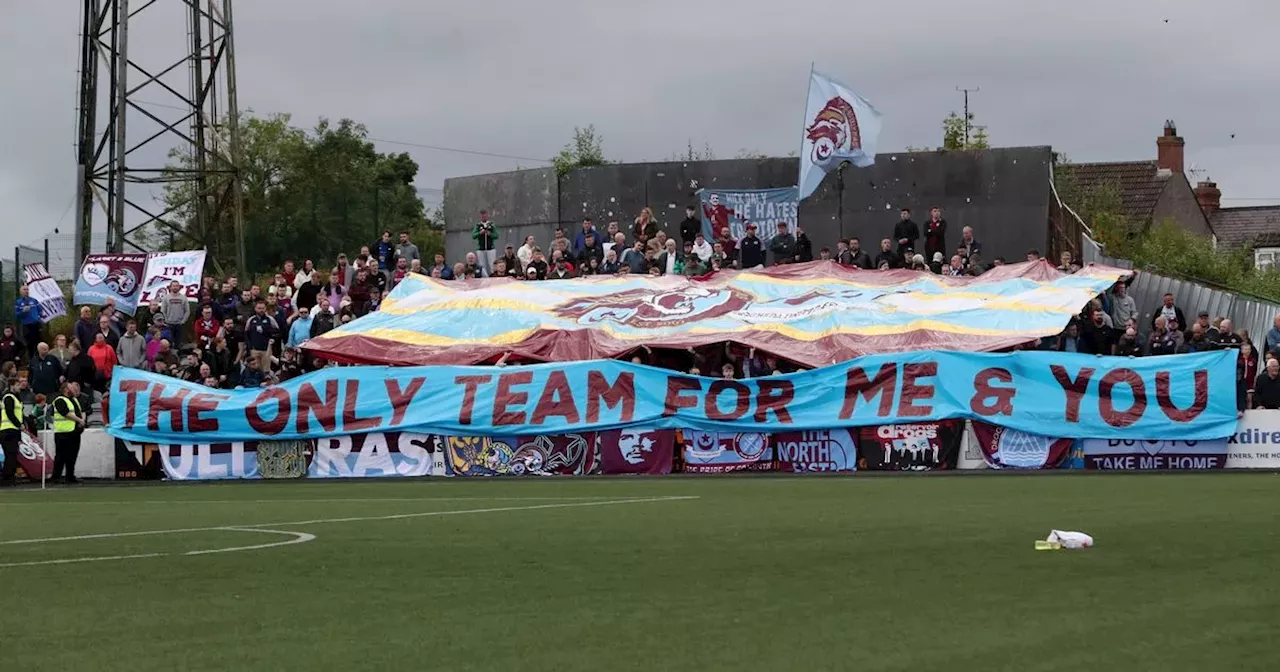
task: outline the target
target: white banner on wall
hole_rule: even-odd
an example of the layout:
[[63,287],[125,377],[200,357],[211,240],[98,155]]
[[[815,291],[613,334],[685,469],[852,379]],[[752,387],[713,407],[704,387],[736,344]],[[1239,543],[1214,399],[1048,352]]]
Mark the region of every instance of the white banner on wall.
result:
[[1280,410],[1253,410],[1245,413],[1238,425],[1235,435],[1228,440],[1228,452],[1225,469],[1280,469]]
[[39,302],[41,322],[48,323],[56,317],[66,314],[66,305],[65,298],[60,287],[47,271],[43,263],[32,263],[24,266],[24,280],[28,287],[29,296]]
[[158,301],[167,294],[169,284],[176,280],[183,286],[188,299],[195,302],[198,298],[206,256],[206,250],[195,250],[191,251],[167,252],[153,253],[148,257],[145,272],[145,279],[138,305],[143,306],[154,300]]

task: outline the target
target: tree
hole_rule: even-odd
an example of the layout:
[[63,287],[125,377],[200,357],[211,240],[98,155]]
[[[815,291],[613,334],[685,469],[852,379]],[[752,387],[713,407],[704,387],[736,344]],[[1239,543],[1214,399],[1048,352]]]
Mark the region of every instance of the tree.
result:
[[666,161],[707,161],[716,159],[716,155],[714,150],[708,142],[704,142],[703,149],[695,149],[690,138],[687,142],[687,147],[685,153],[674,152],[667,156]]
[[[443,249],[443,234],[432,228],[413,184],[419,166],[407,153],[387,154],[376,152],[364,126],[346,118],[334,125],[322,118],[311,133],[291,126],[289,114],[260,117],[247,114],[241,124],[241,170],[247,266],[253,273],[278,267],[284,259],[312,259],[322,272],[335,262],[338,252],[356,253],[360,246],[370,244],[383,230],[408,231],[426,257]],[[194,207],[176,210],[174,215],[192,240],[174,240],[175,247],[187,247],[202,238],[210,241],[209,251],[215,262],[225,268],[235,267],[232,225],[227,211],[204,232],[196,231]],[[181,203],[194,187],[189,181],[166,184],[165,205]],[[188,154],[171,154],[169,169],[180,170],[195,163]]]
[[[989,149],[989,140],[987,131],[985,126],[975,126],[973,122],[975,117],[973,113],[968,113],[967,119],[953,111],[942,121],[943,137],[942,150]],[[969,137],[966,143],[966,131]]]
[[604,156],[602,144],[603,138],[597,132],[593,124],[584,128],[574,127],[573,138],[552,161],[558,176],[563,177],[576,168],[605,165],[607,162]]
[[1131,260],[1136,268],[1249,294],[1274,301],[1280,300],[1280,272],[1273,270],[1259,271],[1254,267],[1252,249],[1246,247],[1235,249],[1216,249],[1208,239],[1179,227],[1171,220],[1153,222],[1148,219],[1137,222],[1125,214],[1118,182],[1082,186],[1064,171],[1055,176],[1055,187],[1062,202],[1071,208],[1091,230],[1096,241],[1102,244],[1108,256]]

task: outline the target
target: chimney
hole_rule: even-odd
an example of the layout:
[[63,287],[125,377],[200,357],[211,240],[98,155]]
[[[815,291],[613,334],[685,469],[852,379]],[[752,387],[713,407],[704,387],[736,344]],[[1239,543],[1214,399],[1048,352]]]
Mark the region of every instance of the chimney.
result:
[[1221,192],[1214,181],[1200,181],[1195,188],[1195,194],[1198,202],[1202,210],[1206,215],[1210,215],[1220,208]]
[[1157,168],[1165,169],[1177,174],[1182,174],[1184,170],[1184,149],[1185,141],[1177,135],[1176,126],[1172,120],[1166,120],[1163,135],[1157,139]]

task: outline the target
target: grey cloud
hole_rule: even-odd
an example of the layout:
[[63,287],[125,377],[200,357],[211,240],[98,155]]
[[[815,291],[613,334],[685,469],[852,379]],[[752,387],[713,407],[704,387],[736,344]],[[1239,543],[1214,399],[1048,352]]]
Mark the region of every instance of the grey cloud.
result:
[[[977,0],[962,5],[938,0],[887,3],[660,0],[546,0],[542,2],[380,1],[359,8],[332,0],[279,0],[235,4],[241,106],[260,112],[291,112],[297,125],[310,127],[319,116],[351,117],[367,124],[374,137],[533,157],[554,155],[575,125],[596,124],[613,159],[654,159],[707,141],[726,158],[742,147],[782,155],[794,149],[809,62],[856,87],[886,113],[882,149],[939,144],[941,118],[961,104],[955,85],[982,86],[971,104],[997,145],[1053,145],[1076,160],[1115,160],[1154,157],[1154,142],[1164,118],[1173,117],[1188,141],[1187,158],[1218,181],[1225,197],[1280,197],[1273,185],[1280,134],[1271,120],[1280,95],[1266,85],[1280,58],[1268,27],[1280,23],[1280,5],[1262,0],[1206,5],[1193,1],[1048,3]],[[28,3],[23,19],[0,27],[0,90],[22,92],[4,105],[6,123],[0,127],[0,195],[6,204],[0,251],[54,227],[73,192],[72,140],[78,17],[66,3]],[[420,184],[436,189],[447,176],[512,169],[520,162],[384,144],[387,151],[409,151],[421,163]],[[181,48],[183,31],[146,33],[133,30],[134,49],[160,55]]]

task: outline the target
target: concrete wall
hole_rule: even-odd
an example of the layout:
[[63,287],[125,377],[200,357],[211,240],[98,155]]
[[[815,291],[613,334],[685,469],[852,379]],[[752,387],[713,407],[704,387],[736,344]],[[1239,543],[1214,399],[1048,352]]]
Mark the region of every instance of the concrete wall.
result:
[[1153,211],[1153,223],[1158,223],[1170,218],[1180,227],[1198,235],[1207,236],[1211,235],[1211,230],[1195,196],[1193,188],[1184,174],[1179,173],[1172,176],[1162,192]]
[[[842,199],[836,174],[829,174],[820,188],[800,205],[800,222],[814,242],[815,254],[825,245],[834,249],[837,238],[859,236],[867,249],[875,249],[880,238],[890,237],[900,207],[911,207],[919,223],[925,221],[930,206],[941,206],[950,226],[949,245],[959,242],[961,226],[972,225],[989,258],[1021,259],[1029,247],[1045,250],[1048,238],[1050,147],[1027,147],[968,152],[926,152],[879,155],[874,166],[845,170]],[[795,185],[799,163],[794,157],[714,161],[619,164],[576,170],[557,182],[550,169],[448,179],[445,184],[446,243],[450,261],[459,260],[472,246],[469,232],[479,208],[488,207],[501,228],[502,242],[519,246],[525,233],[532,233],[544,245],[557,224],[574,228],[584,216],[591,216],[600,228],[617,219],[625,228],[644,206],[651,207],[659,224],[674,233],[687,205],[697,201],[697,189],[744,189],[781,187]]]
[[525,235],[534,234],[541,241],[549,240],[558,218],[558,187],[556,172],[550,168],[536,169],[449,179],[445,181],[443,206],[446,225],[446,245],[447,259],[450,264],[461,260],[467,251],[473,250],[475,246],[471,234],[481,209],[488,209],[491,218],[499,227],[499,257],[503,245],[511,241],[517,248]]

